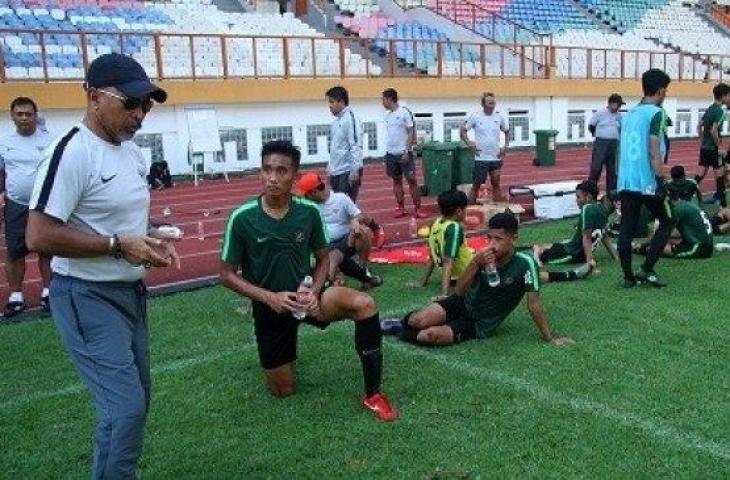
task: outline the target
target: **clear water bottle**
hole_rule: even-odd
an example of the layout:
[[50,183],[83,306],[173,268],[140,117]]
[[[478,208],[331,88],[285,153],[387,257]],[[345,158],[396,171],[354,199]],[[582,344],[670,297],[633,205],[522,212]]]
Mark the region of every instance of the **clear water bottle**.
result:
[[205,240],[205,235],[204,222],[202,221],[198,221],[197,226],[197,230],[198,240],[202,241]]
[[313,284],[313,280],[311,276],[306,276],[303,280],[298,288],[296,295],[297,298],[298,308],[291,313],[295,319],[300,321],[304,319],[307,313],[306,310],[307,305],[311,302],[311,291]]
[[495,264],[493,262],[487,266],[486,270],[488,283],[490,287],[495,287],[499,286],[501,282],[500,278],[499,273]]
[[409,224],[409,233],[411,238],[416,238],[418,233],[418,225],[417,221],[415,217],[412,217]]

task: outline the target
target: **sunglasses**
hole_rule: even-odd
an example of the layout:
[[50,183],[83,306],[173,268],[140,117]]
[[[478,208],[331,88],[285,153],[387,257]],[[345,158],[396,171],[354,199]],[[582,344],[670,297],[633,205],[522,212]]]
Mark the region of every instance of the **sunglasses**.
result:
[[144,113],[148,113],[152,109],[153,103],[149,97],[145,98],[131,97],[120,95],[114,93],[103,89],[98,89],[98,91],[104,94],[117,99],[121,102],[123,106],[126,110],[131,111],[141,108]]

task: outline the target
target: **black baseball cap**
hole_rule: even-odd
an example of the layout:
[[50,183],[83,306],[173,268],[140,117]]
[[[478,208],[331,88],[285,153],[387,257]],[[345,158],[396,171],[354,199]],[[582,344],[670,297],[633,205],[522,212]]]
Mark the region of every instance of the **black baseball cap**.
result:
[[608,99],[608,103],[617,103],[621,105],[623,105],[627,103],[623,101],[622,96],[616,93],[610,95]]
[[95,88],[114,87],[121,91],[126,97],[141,98],[148,96],[158,103],[165,103],[168,94],[162,89],[152,83],[142,66],[132,57],[116,53],[109,53],[97,57],[90,65],[87,72],[85,82],[85,88]]

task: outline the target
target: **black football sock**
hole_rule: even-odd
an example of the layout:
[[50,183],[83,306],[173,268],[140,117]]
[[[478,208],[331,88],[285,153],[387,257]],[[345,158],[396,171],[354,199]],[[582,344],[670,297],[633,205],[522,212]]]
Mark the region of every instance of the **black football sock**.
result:
[[722,207],[727,207],[725,177],[724,175],[716,178],[716,193]]
[[356,262],[351,258],[344,258],[339,267],[341,272],[345,275],[352,278],[358,280],[363,283],[368,283],[371,281],[372,277],[369,271],[365,268]]
[[379,314],[377,313],[369,318],[355,322],[355,343],[356,349],[361,361],[363,372],[366,396],[369,397],[380,391],[382,375],[382,334],[380,329]]

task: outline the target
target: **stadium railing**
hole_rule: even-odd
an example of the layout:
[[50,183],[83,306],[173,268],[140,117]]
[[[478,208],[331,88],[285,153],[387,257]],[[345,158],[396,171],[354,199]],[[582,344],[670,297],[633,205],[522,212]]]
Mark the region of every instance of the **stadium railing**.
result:
[[[380,78],[384,77],[429,78],[545,78],[638,80],[646,68],[664,68],[674,80],[694,81],[721,80],[729,75],[711,65],[730,65],[730,57],[718,55],[693,55],[676,52],[662,52],[520,45],[517,52],[505,46],[483,43],[456,42],[414,39],[363,39],[351,37],[276,37],[241,35],[186,34],[137,32],[87,32],[39,31],[25,31],[36,36],[41,51],[34,54],[40,56],[39,74],[34,78],[10,78],[6,73],[7,44],[0,52],[0,82],[21,81],[66,81],[81,80],[90,62],[100,52],[89,42],[92,35],[95,42],[105,36],[116,38],[122,50],[128,37],[145,38],[147,42],[147,57],[150,76],[160,79],[299,78]],[[47,50],[49,36],[60,34],[76,38],[81,60],[76,77],[56,77],[48,72],[54,70]],[[412,49],[416,59],[421,48],[434,55],[434,67],[429,71],[406,64],[396,54],[406,48]],[[216,46],[212,54],[220,60],[213,75],[197,67],[200,40]],[[237,66],[232,65],[231,51],[242,48],[235,43],[244,43],[250,55],[244,60],[236,59]],[[365,66],[354,74],[347,61],[354,56],[352,52],[360,52]],[[168,52],[162,47],[171,39],[184,40],[183,51]],[[165,71],[171,62],[184,62],[189,71],[172,73]],[[466,61],[464,53],[470,49],[476,53],[474,62]],[[0,30],[0,36],[21,34],[20,30]],[[270,57],[265,61],[260,58],[262,51],[274,56],[274,69]],[[388,46],[379,53],[370,48],[376,44]],[[318,55],[323,51],[333,52],[334,58]],[[206,61],[211,62],[209,49]],[[540,63],[530,58],[542,58]]]

